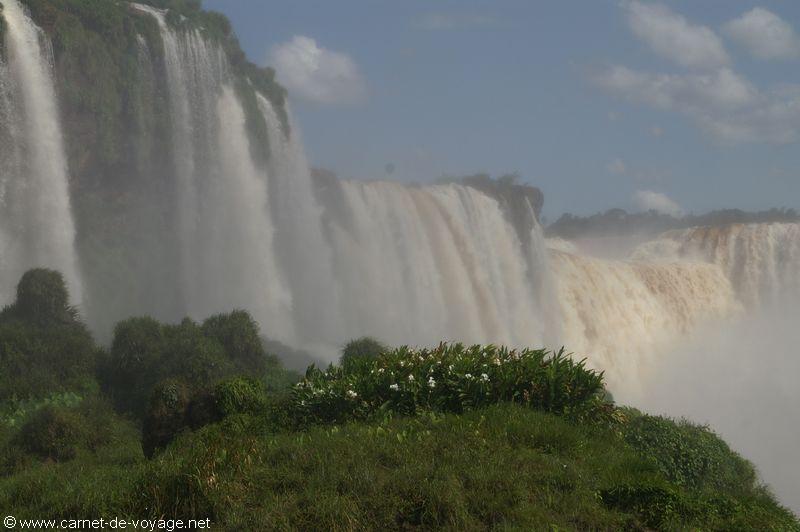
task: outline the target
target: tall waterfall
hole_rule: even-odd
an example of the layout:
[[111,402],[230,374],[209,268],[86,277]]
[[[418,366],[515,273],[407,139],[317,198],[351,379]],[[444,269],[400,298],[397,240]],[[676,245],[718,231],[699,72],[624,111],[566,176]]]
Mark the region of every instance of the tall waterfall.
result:
[[233,87],[234,83],[226,57],[220,46],[205,40],[198,30],[176,31],[167,24],[164,12],[145,5],[134,4],[135,8],[153,16],[159,24],[162,38],[172,131],[174,175],[175,242],[179,250],[178,276],[182,282],[183,312],[197,318],[236,308],[247,308],[273,337],[285,340],[293,339],[291,295],[276,262],[273,241],[273,224],[269,212],[269,179],[266,170],[258,168],[251,155],[245,113]]
[[2,15],[6,23],[5,59],[0,56],[0,297],[5,302],[11,299],[16,282],[24,270],[33,267],[45,267],[59,269],[64,275],[75,301],[80,301],[82,290],[74,244],[75,228],[71,212],[68,173],[52,73],[52,53],[48,39],[30,19],[17,0],[2,0]]

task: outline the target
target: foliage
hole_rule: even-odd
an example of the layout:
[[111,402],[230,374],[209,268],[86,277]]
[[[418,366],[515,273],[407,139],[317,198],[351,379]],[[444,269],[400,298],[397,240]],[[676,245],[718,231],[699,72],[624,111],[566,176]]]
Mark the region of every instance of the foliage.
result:
[[222,381],[209,390],[195,390],[180,381],[169,379],[161,383],[154,389],[143,425],[142,445],[145,456],[152,457],[156,451],[164,448],[184,430],[196,429],[238,414],[261,414],[267,411],[269,401],[265,385],[257,379],[245,377],[236,377]]
[[257,418],[235,417],[179,438],[168,450],[150,463],[137,484],[134,511],[185,518],[208,516],[223,529],[255,529],[268,522],[272,528],[350,530],[439,529],[598,530],[643,529],[656,522],[669,529],[797,530],[793,516],[768,499],[750,498],[724,492],[695,501],[691,493],[666,481],[654,467],[621,442],[613,432],[599,425],[571,423],[564,418],[507,403],[458,415],[429,413],[411,418],[392,419],[330,427],[320,426],[301,432],[274,433],[263,429]]
[[26,272],[18,285],[16,302],[0,311],[0,401],[6,402],[6,409],[13,403],[28,400],[34,400],[70,391],[80,392],[92,388],[98,351],[87,329],[80,321],[75,310],[68,303],[68,293],[61,274],[50,270],[37,269]]
[[164,325],[149,317],[132,318],[119,323],[115,329],[109,357],[103,370],[105,388],[121,409],[143,418],[146,407],[157,384],[168,379],[178,380],[191,386],[190,396],[203,389],[210,387],[224,378],[236,375],[251,375],[260,379],[266,372],[268,359],[260,339],[257,326],[247,312],[235,311],[210,317],[201,326],[187,318],[177,325]]
[[575,362],[562,351],[551,353],[545,350],[514,350],[490,345],[466,347],[461,344],[440,344],[437,348],[414,350],[404,347],[386,353],[375,359],[346,367],[332,366],[325,371],[310,367],[304,380],[293,388],[292,405],[294,414],[299,421],[338,422],[349,419],[361,419],[380,413],[412,414],[426,410],[459,412],[503,401],[516,402],[549,412],[578,414],[584,409],[590,410],[603,404],[597,395],[602,389],[602,374],[585,368],[583,361]]
[[83,400],[83,396],[71,391],[60,393],[54,393],[41,399],[13,400],[6,402],[0,409],[0,424],[13,428],[18,426],[28,418],[32,414],[43,408],[50,407],[70,407],[77,406]]
[[119,430],[120,421],[116,416],[108,403],[100,397],[92,396],[74,404],[66,405],[47,404],[29,414],[16,432],[10,435],[0,453],[3,470],[12,471],[19,468],[19,464],[29,464],[31,458],[45,460],[64,461],[74,459],[81,451],[93,453],[111,442]]
[[600,492],[600,498],[607,507],[631,513],[637,517],[637,526],[660,530],[678,530],[685,529],[687,523],[704,523],[703,529],[713,530],[798,530],[798,524],[787,511],[781,508],[765,493],[746,496],[738,496],[723,492],[714,494],[701,494],[684,491],[662,481],[657,482],[632,485],[624,484]]
[[219,383],[214,389],[212,395],[215,407],[220,419],[236,414],[258,414],[266,408],[267,402],[267,394],[263,383],[255,379],[239,377]]
[[151,457],[157,449],[161,448],[174,439],[175,435],[187,427],[187,412],[191,398],[191,392],[188,386],[177,380],[168,379],[156,386],[152,393],[147,413],[144,420],[142,432],[142,448],[146,457]]
[[651,457],[665,477],[677,485],[693,489],[737,491],[735,490],[751,491],[755,489],[757,477],[752,465],[730,449],[728,445],[707,427],[693,424],[685,420],[675,422],[664,417],[641,415],[630,420],[624,428],[625,441],[644,456]]
[[62,275],[57,271],[45,269],[33,269],[25,272],[17,285],[17,295],[14,310],[20,317],[31,322],[43,324],[56,323],[70,323],[76,321],[77,313],[74,308],[69,306],[69,295]]
[[383,353],[389,350],[387,346],[375,339],[370,337],[362,337],[357,339],[351,340],[343,347],[340,359],[340,365],[347,370],[353,368],[358,364],[363,363],[371,364],[376,359]]
[[29,453],[44,458],[59,461],[75,458],[77,445],[86,437],[79,416],[73,411],[56,407],[45,407],[34,414],[29,421],[22,426],[15,443]]

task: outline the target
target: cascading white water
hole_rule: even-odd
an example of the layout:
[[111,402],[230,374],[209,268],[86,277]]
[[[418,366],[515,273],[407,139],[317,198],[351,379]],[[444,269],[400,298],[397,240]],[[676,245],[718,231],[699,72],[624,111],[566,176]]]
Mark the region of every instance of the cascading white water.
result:
[[587,357],[591,366],[604,370],[611,388],[623,398],[638,391],[637,387],[647,380],[647,374],[658,355],[671,347],[673,341],[693,332],[696,328],[708,322],[727,319],[739,314],[743,309],[737,301],[731,285],[720,268],[711,264],[678,262],[654,264],[636,261],[611,261],[587,257],[551,249],[551,261],[562,325],[562,341],[570,350]]
[[2,15],[6,24],[6,64],[0,59],[0,184],[0,300],[7,301],[13,298],[13,288],[24,270],[33,267],[46,267],[60,270],[64,275],[74,301],[80,302],[83,296],[75,247],[75,228],[71,212],[68,172],[52,75],[52,54],[48,39],[31,20],[17,0],[2,0]]
[[654,241],[639,246],[634,252],[633,257],[652,261],[675,260],[699,260],[719,265],[725,271],[743,302],[750,307],[800,301],[800,223],[773,223],[769,224],[737,224],[721,227],[701,227],[667,232]]
[[297,340],[316,351],[342,342],[342,317],[338,303],[341,298],[350,297],[337,290],[337,285],[333,276],[331,251],[323,236],[322,223],[322,211],[314,195],[310,168],[302,148],[298,126],[290,121],[291,137],[285,136],[283,126],[269,101],[259,93],[257,99],[267,125],[270,148],[270,173],[273,195],[270,206],[277,233],[276,238],[276,253],[285,272],[293,298],[295,325]]
[[164,48],[164,59],[171,117],[175,181],[176,241],[180,249],[179,275],[183,282],[184,311],[197,319],[236,308],[247,308],[273,338],[288,340],[293,338],[291,295],[275,260],[273,240],[273,224],[269,214],[268,177],[265,171],[258,168],[251,156],[245,113],[232,85],[233,81],[226,57],[219,45],[208,41],[196,30],[178,31],[168,26],[164,12],[149,6],[134,4],[135,9],[153,16],[159,24]]
[[360,330],[397,343],[409,342],[432,343],[443,340],[504,343],[512,345],[534,345],[542,340],[541,317],[529,274],[529,265],[516,232],[506,218],[497,201],[471,188],[455,185],[408,187],[392,183],[342,182],[351,222],[350,228],[336,227],[331,231],[337,276],[343,293],[350,295],[342,312],[349,319],[346,331],[351,335]]
[[[392,183],[343,181],[338,184],[344,203],[329,207],[340,212],[332,218],[325,219],[314,197],[310,173],[294,123],[288,139],[268,100],[260,99],[268,125],[272,153],[271,174],[276,183],[276,227],[297,247],[285,246],[281,253],[297,276],[291,288],[297,304],[307,296],[320,317],[299,313],[298,329],[317,333],[310,341],[335,345],[353,337],[369,333],[392,343],[435,343],[445,339],[472,342],[500,342],[515,345],[531,345],[542,341],[542,320],[532,280],[544,264],[530,264],[544,255],[524,256],[521,242],[497,201],[471,188],[458,185],[410,187]],[[544,249],[540,232],[533,232],[533,248]]]
[[[174,214],[174,234],[163,237],[179,249],[175,277],[182,281],[180,312],[199,318],[238,307],[251,311],[269,336],[334,358],[338,346],[353,337],[368,334],[394,344],[428,344],[446,340],[524,345],[563,344],[606,372],[612,384],[637,380],[661,346],[706,321],[730,316],[741,309],[740,300],[747,306],[755,293],[797,286],[799,260],[797,226],[771,226],[731,229],[724,238],[707,229],[665,235],[658,244],[638,248],[636,261],[604,261],[583,257],[565,244],[548,253],[538,224],[521,230],[500,202],[475,188],[456,184],[413,186],[384,182],[335,181],[322,191],[312,176],[295,123],[285,127],[267,98],[257,94],[257,102],[267,126],[270,156],[266,169],[254,160],[246,115],[223,50],[194,30],[171,28],[163,11],[136,3],[133,8],[156,19],[161,32],[164,63],[150,62],[148,42],[139,39],[138,58],[155,85],[163,78],[170,110],[172,179],[168,194],[152,199]],[[65,168],[52,84],[37,32],[13,0],[4,3],[9,21],[9,64],[0,64],[0,133],[4,139],[0,188],[4,221],[0,234],[1,264],[14,272],[2,275],[3,282],[12,283],[34,255],[19,246],[68,242],[71,257],[72,225],[60,216],[46,218],[52,226],[41,225],[36,212],[69,213]],[[41,209],[20,209],[13,196],[39,202]],[[53,263],[76,280],[68,261]],[[708,265],[687,260],[699,255]],[[35,176],[24,180],[9,178],[16,175]]]
[[267,178],[254,164],[249,149],[244,112],[231,87],[225,87],[218,103],[220,160],[220,174],[215,181],[213,197],[203,215],[213,221],[207,228],[203,238],[209,278],[204,280],[204,297],[218,312],[245,305],[257,320],[273,331],[273,337],[283,340],[293,339],[292,299],[274,256],[272,221],[268,214]]

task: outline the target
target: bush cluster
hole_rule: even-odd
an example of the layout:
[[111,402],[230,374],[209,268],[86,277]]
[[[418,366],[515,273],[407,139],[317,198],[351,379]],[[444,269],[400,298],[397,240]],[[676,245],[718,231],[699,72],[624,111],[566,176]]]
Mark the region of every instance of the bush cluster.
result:
[[194,430],[238,414],[257,415],[266,411],[268,404],[268,396],[264,384],[257,379],[245,377],[235,377],[220,382],[210,389],[195,390],[181,381],[169,379],[159,384],[152,393],[147,413],[144,420],[142,434],[142,446],[145,456],[151,457],[159,450],[164,448],[182,432],[188,430]]
[[236,375],[249,375],[260,377],[265,374],[268,360],[259,335],[258,326],[245,311],[235,311],[230,313],[213,316],[199,324],[187,318],[178,325],[165,325],[149,317],[132,318],[121,322],[116,326],[109,357],[103,368],[105,387],[119,408],[141,418],[145,416],[151,396],[159,383],[175,379],[190,388],[189,395],[193,396],[198,392],[214,385],[222,379]]
[[291,406],[296,419],[315,422],[339,422],[351,419],[363,419],[380,412],[411,414],[427,410],[457,413],[503,401],[525,404],[548,412],[569,413],[601,404],[598,394],[603,390],[603,374],[586,368],[583,361],[577,362],[564,353],[525,349],[520,351],[491,345],[466,347],[461,344],[441,344],[433,349],[413,349],[403,347],[381,354],[374,358],[359,358],[358,362],[330,367],[325,371],[310,367],[303,381],[294,386]]
[[94,381],[94,370],[98,354],[98,350],[88,330],[80,320],[74,308],[69,305],[69,295],[61,273],[45,269],[34,269],[25,273],[18,284],[16,301],[0,311],[0,403],[15,404],[27,400],[34,400],[69,391],[91,389]]
[[685,420],[675,421],[660,416],[640,415],[632,418],[624,428],[624,438],[627,443],[642,454],[653,460],[665,477],[678,485],[692,489],[705,490],[752,490],[756,484],[757,476],[752,465],[736,453],[720,438],[706,426],[694,424]]

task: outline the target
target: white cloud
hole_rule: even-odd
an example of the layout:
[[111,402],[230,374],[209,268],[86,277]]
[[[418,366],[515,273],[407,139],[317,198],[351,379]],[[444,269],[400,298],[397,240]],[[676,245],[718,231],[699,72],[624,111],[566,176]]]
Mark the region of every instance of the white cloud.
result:
[[636,206],[644,211],[648,211],[653,210],[660,213],[675,216],[681,216],[685,213],[682,208],[665,194],[648,190],[640,190],[635,193],[633,199]]
[[355,62],[346,54],[329,50],[319,46],[314,39],[304,36],[295,36],[290,41],[273,47],[270,53],[270,62],[276,69],[279,81],[286,86],[291,95],[316,103],[329,105],[354,103],[363,99],[366,93],[365,83]]
[[729,64],[730,60],[721,40],[711,29],[705,26],[691,24],[685,17],[672,11],[663,5],[632,0],[622,4],[626,12],[629,26],[635,35],[650,46],[658,54],[682,66],[696,68],[719,67]]
[[618,158],[609,163],[606,168],[609,173],[615,175],[625,175],[627,171],[627,165],[622,159]]
[[653,74],[636,71],[620,65],[607,69],[594,79],[599,85],[609,91],[635,101],[661,109],[680,112],[688,117],[704,130],[718,140],[729,143],[750,142],[788,143],[800,140],[800,86],[785,86],[769,91],[761,91],[744,78],[726,67],[711,73],[697,74]]
[[733,109],[750,103],[757,98],[757,90],[746,80],[727,68],[720,69],[712,73],[682,75],[645,73],[622,66],[615,66],[598,75],[595,79],[602,87],[654,106],[666,109],[689,107],[695,107],[699,111],[706,108]]
[[482,28],[495,27],[500,25],[500,21],[496,18],[490,15],[467,13],[452,12],[448,13],[438,12],[440,13],[426,13],[414,21],[413,25],[416,29],[433,31]]
[[743,46],[754,56],[761,59],[784,59],[797,57],[800,52],[800,43],[791,25],[769,10],[760,7],[756,7],[737,18],[727,23],[724,28],[726,35]]

